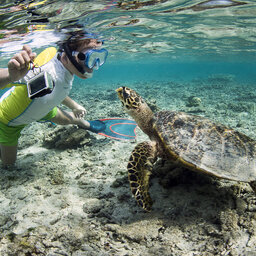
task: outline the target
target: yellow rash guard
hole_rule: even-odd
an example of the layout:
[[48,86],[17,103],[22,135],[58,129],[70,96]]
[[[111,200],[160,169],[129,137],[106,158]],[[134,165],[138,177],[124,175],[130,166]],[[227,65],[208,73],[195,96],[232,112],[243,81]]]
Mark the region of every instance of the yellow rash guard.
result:
[[[46,71],[49,73],[55,85],[51,93],[38,98],[31,99],[28,97],[27,86],[24,84],[17,84],[7,91],[0,99],[0,143],[4,145],[17,145],[18,139],[20,135],[20,131],[28,124],[34,121],[45,120],[50,120],[57,114],[57,110],[56,106],[60,104],[68,95],[72,87],[73,76],[63,65],[57,58],[56,54],[51,60],[41,67],[41,70]],[[22,82],[25,82],[26,78],[33,75],[30,70]]]

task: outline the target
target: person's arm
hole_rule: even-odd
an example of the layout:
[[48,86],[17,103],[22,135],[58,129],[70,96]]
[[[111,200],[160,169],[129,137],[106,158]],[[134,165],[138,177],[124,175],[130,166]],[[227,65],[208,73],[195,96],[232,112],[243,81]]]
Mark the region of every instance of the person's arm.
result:
[[6,85],[12,82],[17,81],[25,76],[29,70],[29,66],[31,61],[33,61],[36,55],[37,54],[33,53],[30,47],[26,45],[24,45],[21,52],[14,55],[8,63],[8,68],[0,69],[0,89]]
[[83,118],[86,114],[86,109],[82,106],[73,100],[69,97],[68,96],[62,101],[62,105],[63,104],[72,110],[76,118]]

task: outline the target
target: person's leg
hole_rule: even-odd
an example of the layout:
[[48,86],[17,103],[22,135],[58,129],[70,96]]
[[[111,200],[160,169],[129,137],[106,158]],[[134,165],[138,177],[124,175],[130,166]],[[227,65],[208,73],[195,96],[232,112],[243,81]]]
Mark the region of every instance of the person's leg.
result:
[[2,164],[5,168],[14,165],[17,157],[17,153],[18,141],[20,134],[22,130],[26,125],[14,126],[16,127],[9,126],[0,122],[0,159],[2,160]]
[[65,125],[74,124],[79,126],[85,129],[89,129],[90,127],[90,123],[87,121],[83,119],[76,118],[72,112],[67,112],[69,111],[62,110],[58,108],[58,110],[56,116],[51,119],[52,122],[61,125]]
[[2,163],[4,167],[7,167],[13,165],[15,163],[17,156],[17,145],[13,146],[8,146],[0,144],[1,156]]

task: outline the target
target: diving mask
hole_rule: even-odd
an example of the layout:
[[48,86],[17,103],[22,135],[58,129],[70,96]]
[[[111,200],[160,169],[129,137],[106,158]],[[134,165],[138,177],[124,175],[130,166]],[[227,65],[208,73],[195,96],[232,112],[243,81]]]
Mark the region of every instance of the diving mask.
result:
[[83,62],[84,65],[90,69],[93,69],[98,70],[98,68],[104,64],[106,60],[108,55],[108,51],[106,49],[102,48],[103,49],[92,49],[85,52],[86,53],[80,52],[74,52],[72,53],[73,57],[75,54],[79,60]]

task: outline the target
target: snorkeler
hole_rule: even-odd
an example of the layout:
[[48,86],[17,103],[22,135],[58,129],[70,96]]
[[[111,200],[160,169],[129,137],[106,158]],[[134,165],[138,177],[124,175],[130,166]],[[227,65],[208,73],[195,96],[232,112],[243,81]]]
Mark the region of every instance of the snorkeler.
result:
[[[0,88],[11,87],[0,99],[0,145],[2,162],[5,167],[15,163],[17,156],[17,146],[21,130],[30,123],[36,121],[50,121],[56,124],[65,125],[74,124],[97,133],[103,128],[101,122],[87,121],[83,119],[86,114],[85,108],[73,100],[68,95],[72,87],[74,75],[82,79],[91,77],[94,69],[98,69],[106,60],[108,52],[104,49],[100,49],[102,45],[102,41],[92,38],[80,33],[72,36],[65,42],[61,44],[58,52],[50,50],[50,55],[54,52],[54,56],[46,64],[38,66],[32,64],[37,62],[36,55],[29,46],[25,45],[20,53],[14,55],[8,64],[8,68],[4,69],[0,69]],[[65,111],[55,107],[62,103],[72,110],[72,112]],[[42,63],[42,53],[37,57]],[[28,72],[29,65],[31,67]]]

